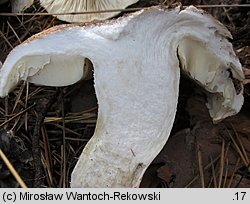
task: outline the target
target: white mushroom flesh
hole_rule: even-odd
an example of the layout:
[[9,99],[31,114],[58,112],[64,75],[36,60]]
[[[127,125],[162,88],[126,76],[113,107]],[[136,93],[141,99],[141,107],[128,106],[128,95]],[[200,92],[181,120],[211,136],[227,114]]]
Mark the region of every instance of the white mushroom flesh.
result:
[[48,54],[44,54],[42,53],[33,55],[31,52],[30,55],[23,56],[13,67],[11,70],[3,69],[1,75],[8,75],[7,79],[3,77],[1,79],[1,84],[5,83],[5,90],[8,90],[5,94],[14,88],[20,80],[27,80],[34,83],[43,85],[52,86],[63,86],[73,84],[85,77],[87,71],[84,67],[85,58],[79,55],[67,55],[58,53]]
[[[238,112],[242,106],[243,100],[242,92],[237,93],[232,82],[232,77],[242,83],[244,76],[239,61],[235,55],[231,45],[226,38],[230,36],[228,30],[207,14],[193,7],[181,11],[179,7],[171,10],[158,7],[152,7],[122,18],[102,24],[97,24],[86,26],[57,27],[56,29],[50,30],[15,48],[10,54],[4,64],[0,73],[0,96],[5,96],[21,80],[30,80],[35,83],[42,84],[42,76],[37,76],[36,71],[46,67],[59,71],[62,65],[62,70],[66,70],[63,59],[72,60],[68,68],[71,73],[71,65],[74,60],[85,58],[90,59],[94,67],[94,75],[95,89],[99,107],[98,118],[95,133],[84,149],[72,174],[71,187],[138,187],[146,169],[165,144],[171,131],[176,111],[178,96],[180,72],[179,66],[210,92],[213,99],[208,100],[211,117],[216,121]],[[78,78],[67,80],[64,85],[70,84]],[[74,65],[82,69],[82,62]],[[228,75],[228,69],[231,69],[232,76]],[[65,77],[71,78],[69,72]],[[24,59],[28,56],[28,63]],[[217,100],[214,96],[219,96]]]

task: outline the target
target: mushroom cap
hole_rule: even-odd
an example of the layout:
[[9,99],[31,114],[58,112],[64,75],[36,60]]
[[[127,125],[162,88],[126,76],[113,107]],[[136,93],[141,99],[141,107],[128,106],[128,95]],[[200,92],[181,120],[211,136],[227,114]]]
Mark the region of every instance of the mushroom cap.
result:
[[[140,0],[59,0],[61,1],[55,0],[40,0],[41,5],[50,13],[67,13],[76,12],[97,11],[104,10],[119,9],[123,9],[130,5],[135,3],[139,1]],[[64,21],[71,22],[89,22],[95,20],[102,20],[110,18],[118,14],[120,12],[109,12],[107,13],[86,14],[70,15],[58,15],[57,18]]]
[[34,0],[11,0],[12,11],[13,13],[17,13],[21,12],[29,7],[33,4]]

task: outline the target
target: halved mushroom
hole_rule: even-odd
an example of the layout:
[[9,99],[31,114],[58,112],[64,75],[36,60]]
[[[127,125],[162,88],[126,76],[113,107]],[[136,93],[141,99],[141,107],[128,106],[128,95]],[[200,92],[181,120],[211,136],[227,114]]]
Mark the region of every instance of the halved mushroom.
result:
[[[84,72],[83,59],[86,58],[90,59],[94,66],[94,75],[95,89],[99,107],[98,118],[95,133],[84,149],[72,174],[71,187],[138,187],[146,169],[165,144],[170,134],[175,116],[178,96],[180,73],[179,66],[192,78],[209,92],[208,97],[208,106],[211,116],[215,122],[238,112],[243,104],[242,83],[244,77],[241,65],[233,50],[231,43],[226,39],[231,36],[224,26],[207,14],[191,6],[182,11],[179,7],[172,9],[157,7],[142,10],[125,17],[105,23],[85,26],[59,26],[48,30],[30,39],[17,47],[10,53],[5,62],[0,73],[0,96],[4,97],[15,87],[20,80],[26,80],[36,83],[50,85],[68,85],[82,78]],[[51,73],[59,73],[50,78]],[[234,80],[238,83],[237,89]]]

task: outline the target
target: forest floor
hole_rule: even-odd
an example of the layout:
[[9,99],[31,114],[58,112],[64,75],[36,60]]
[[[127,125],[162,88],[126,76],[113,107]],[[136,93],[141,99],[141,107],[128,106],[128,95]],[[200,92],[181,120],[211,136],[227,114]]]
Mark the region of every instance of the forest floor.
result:
[[[24,82],[19,85],[9,96],[0,100],[0,147],[18,172],[28,187],[69,187],[71,173],[83,148],[94,133],[97,117],[98,107],[93,84],[93,78],[71,86],[60,88],[38,86]],[[244,96],[245,102],[239,114],[224,120],[218,124],[213,124],[206,107],[206,98],[199,87],[182,76],[181,81],[178,108],[173,128],[168,142],[149,167],[142,180],[141,187],[234,187],[250,187],[250,100],[250,86],[245,84]],[[34,14],[38,12],[45,12],[36,0],[34,5],[24,11],[34,13],[33,16],[0,16],[0,59],[3,63],[9,52],[16,46],[34,34],[54,26],[65,23],[51,16],[41,16]],[[236,53],[239,57],[244,68],[250,69],[250,31],[250,14],[249,7],[229,7],[213,8],[208,6],[205,10],[221,22],[229,29],[233,36],[232,42]],[[182,5],[249,4],[249,0],[186,0],[178,1],[144,0],[130,7],[146,7],[163,3],[170,5],[177,2],[182,2]],[[0,158],[0,187],[19,187],[18,183]],[[11,12],[11,6],[7,3],[0,6],[0,12]]]

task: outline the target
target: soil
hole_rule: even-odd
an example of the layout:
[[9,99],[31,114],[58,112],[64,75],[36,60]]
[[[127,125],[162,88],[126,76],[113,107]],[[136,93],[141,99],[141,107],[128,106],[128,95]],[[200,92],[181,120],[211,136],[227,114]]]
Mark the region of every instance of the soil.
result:
[[[94,133],[98,107],[93,84],[93,78],[68,87],[58,88],[37,86],[23,82],[4,99],[0,99],[0,147],[28,187],[70,187],[70,175],[83,148]],[[245,102],[240,113],[217,124],[213,124],[206,108],[206,98],[202,89],[184,76],[181,76],[180,92],[177,112],[174,125],[169,139],[165,146],[149,167],[142,180],[141,187],[151,188],[206,187],[250,187],[249,161],[250,157],[250,87],[246,84],[244,92]],[[4,61],[10,51],[16,46],[33,35],[56,25],[65,23],[51,16],[44,16],[34,15],[32,16],[0,16],[0,61]],[[249,39],[250,17],[249,7],[228,7],[216,8],[208,7],[204,9],[224,24],[231,32],[233,36],[232,42],[236,53],[239,57],[244,68],[250,69],[250,57]],[[170,5],[180,2],[184,5],[247,4],[249,0],[184,0],[180,1],[144,0],[130,7],[144,7],[161,4]],[[20,187],[18,183],[2,160],[0,158],[0,187]],[[36,0],[34,5],[24,11],[33,13],[45,12]],[[0,5],[0,12],[11,12],[10,3]]]

